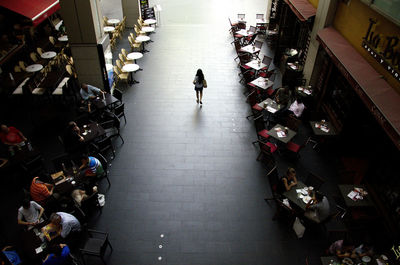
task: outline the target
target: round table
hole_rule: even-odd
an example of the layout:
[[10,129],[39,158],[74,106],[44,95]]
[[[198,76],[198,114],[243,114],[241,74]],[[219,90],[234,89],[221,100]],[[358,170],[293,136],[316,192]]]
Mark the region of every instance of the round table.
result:
[[154,32],[155,30],[155,28],[154,27],[150,27],[144,26],[146,27],[142,27],[141,30],[146,33]]
[[39,64],[33,64],[26,67],[26,69],[27,72],[35,72],[39,71],[43,69],[43,65]]
[[58,39],[58,41],[65,42],[69,41],[68,40],[68,36],[66,35],[62,35],[64,36],[60,36]]
[[41,58],[46,59],[50,59],[54,58],[57,54],[56,52],[52,51],[47,51],[49,52],[45,52],[41,54]]
[[127,56],[127,59],[130,60],[134,60],[134,61],[143,57],[143,54],[139,52],[131,52],[133,53],[129,53]]
[[109,33],[114,31],[115,29],[116,28],[111,26],[107,26],[103,28],[104,30],[104,32]]
[[154,19],[147,19],[143,21],[145,22],[144,23],[148,25],[155,24],[158,22]]
[[148,36],[144,36],[140,35],[142,36],[137,36],[135,40],[136,42],[144,44],[142,46],[142,53],[149,52],[149,51],[145,49],[145,42],[150,41],[150,37]]
[[131,76],[129,83],[130,84],[139,83],[138,81],[134,79],[132,73],[140,69],[139,65],[135,64],[126,64],[122,67],[122,71],[127,72],[131,73],[130,74],[130,78]]
[[108,19],[107,22],[108,24],[112,24],[115,25],[120,23],[120,20],[118,19]]

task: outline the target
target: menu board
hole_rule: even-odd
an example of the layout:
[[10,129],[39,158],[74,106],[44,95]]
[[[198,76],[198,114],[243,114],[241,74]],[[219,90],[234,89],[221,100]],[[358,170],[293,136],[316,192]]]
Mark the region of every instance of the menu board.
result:
[[148,0],[140,0],[140,4],[141,16],[144,20],[146,16],[145,17],[145,12],[147,8],[148,10],[149,6]]

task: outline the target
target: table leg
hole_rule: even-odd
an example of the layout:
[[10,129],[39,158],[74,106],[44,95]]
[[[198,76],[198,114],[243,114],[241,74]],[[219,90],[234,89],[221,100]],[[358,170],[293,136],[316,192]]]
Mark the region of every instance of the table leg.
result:
[[142,53],[149,52],[149,50],[146,50],[145,47],[145,42],[142,42]]
[[130,72],[130,79],[129,83],[130,85],[138,83],[140,83],[140,82],[134,79],[133,76],[133,72]]

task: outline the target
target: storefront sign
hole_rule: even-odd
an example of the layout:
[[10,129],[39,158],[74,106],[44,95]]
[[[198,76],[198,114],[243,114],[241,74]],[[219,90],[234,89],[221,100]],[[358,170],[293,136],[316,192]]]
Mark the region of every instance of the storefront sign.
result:
[[396,260],[399,260],[400,258],[400,246],[393,246],[391,250],[392,250],[396,258]]
[[369,19],[370,23],[368,29],[365,36],[363,38],[362,47],[379,63],[398,81],[400,82],[400,44],[400,40],[398,36],[383,36],[377,32],[374,32],[374,25],[378,22],[371,18]]

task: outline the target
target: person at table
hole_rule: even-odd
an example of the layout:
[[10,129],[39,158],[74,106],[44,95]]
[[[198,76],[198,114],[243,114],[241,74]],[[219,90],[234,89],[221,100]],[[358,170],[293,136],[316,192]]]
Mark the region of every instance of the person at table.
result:
[[289,110],[290,111],[298,118],[300,118],[305,108],[303,101],[301,97],[296,97],[296,100],[290,105]]
[[30,201],[29,199],[24,199],[22,205],[18,210],[18,224],[24,225],[28,227],[28,229],[29,229],[38,224],[45,221],[41,218],[44,212],[44,208],[34,201]]
[[289,88],[285,86],[278,89],[276,93],[274,98],[275,102],[281,105],[287,106],[289,102],[290,97],[290,93]]
[[354,248],[353,252],[352,253],[352,257],[357,257],[361,258],[365,256],[373,256],[374,254],[373,246],[368,243],[362,243],[364,244],[360,244],[358,247]]
[[323,195],[319,192],[315,192],[311,200],[307,203],[306,207],[306,211],[303,215],[308,219],[317,223],[321,223],[323,221],[329,216],[330,212],[330,208],[328,199]]
[[51,200],[53,193],[54,189],[54,185],[47,183],[44,182],[39,179],[39,177],[34,177],[31,184],[30,189],[30,194],[33,200],[43,206],[49,201]]
[[198,69],[194,79],[193,82],[194,86],[195,84],[196,98],[196,102],[202,104],[203,90],[203,88],[207,88],[207,83],[204,77],[204,75],[201,69]]
[[43,262],[43,265],[61,265],[68,264],[67,262],[70,252],[70,251],[69,247],[65,244],[51,244],[48,250],[49,254],[48,254]]
[[103,175],[104,173],[103,167],[100,161],[96,158],[91,156],[83,155],[82,154],[81,159],[82,164],[79,169],[80,170],[86,169],[85,172],[85,176],[92,177],[99,177]]
[[[5,257],[6,260],[1,264],[8,264],[17,265],[22,263],[22,261],[19,255],[13,246],[7,246],[2,249],[2,253]],[[8,263],[4,263],[7,262],[8,260]],[[1,258],[0,261],[2,261]]]
[[70,214],[63,212],[55,212],[57,213],[52,213],[50,217],[50,223],[51,225],[54,229],[56,233],[55,237],[59,235],[60,236],[64,239],[70,238],[75,236],[81,231],[81,227],[80,223],[76,217]]
[[70,121],[72,122],[69,122],[66,130],[64,136],[64,144],[65,148],[68,152],[72,151],[76,151],[84,147],[84,138],[81,133],[80,129],[74,121]]
[[286,175],[281,178],[281,192],[289,191],[292,187],[296,186],[297,184],[296,172],[294,168],[289,167],[287,170]]
[[10,146],[14,146],[20,144],[25,141],[28,139],[23,135],[21,131],[20,131],[14,127],[11,126],[9,127],[3,124],[0,127],[0,138],[3,143]]
[[342,258],[351,257],[352,255],[352,251],[354,250],[354,246],[350,246],[346,240],[340,239],[342,240],[338,240],[332,243],[328,249],[328,253],[332,255],[336,255],[338,258]]
[[80,94],[83,100],[86,101],[90,99],[94,99],[98,96],[102,95],[105,92],[98,88],[84,83],[82,83],[81,86]]

